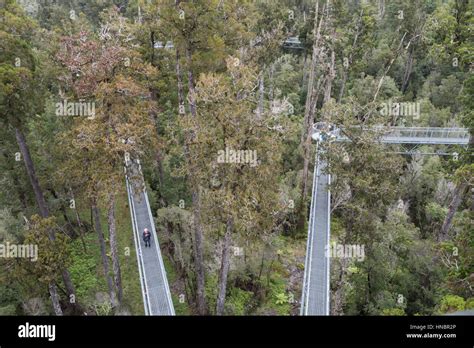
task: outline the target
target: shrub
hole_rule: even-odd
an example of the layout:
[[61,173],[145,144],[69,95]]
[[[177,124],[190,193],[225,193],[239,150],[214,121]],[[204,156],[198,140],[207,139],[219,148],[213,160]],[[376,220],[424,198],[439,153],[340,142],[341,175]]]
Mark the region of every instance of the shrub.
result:
[[439,312],[442,313],[448,313],[465,310],[465,307],[466,301],[461,297],[456,295],[445,295],[441,300],[439,308]]
[[387,316],[402,316],[406,315],[404,309],[402,308],[387,308],[382,310],[382,315]]

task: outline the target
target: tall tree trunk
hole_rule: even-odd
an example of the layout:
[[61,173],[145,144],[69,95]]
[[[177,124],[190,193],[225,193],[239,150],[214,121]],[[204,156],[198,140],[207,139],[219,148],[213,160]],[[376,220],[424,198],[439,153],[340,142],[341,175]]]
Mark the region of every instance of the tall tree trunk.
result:
[[[191,189],[192,191],[193,215],[194,219],[194,257],[196,273],[196,300],[199,314],[203,315],[207,313],[207,307],[205,297],[205,276],[203,258],[203,235],[201,223],[201,208],[199,188],[199,184],[196,179],[190,178],[192,185]],[[193,73],[191,67],[191,50],[188,43],[186,49],[186,59],[188,67],[188,101],[190,105],[190,110],[193,117],[196,117],[196,108],[194,96],[195,92]],[[188,163],[191,163],[191,159],[188,157]]]
[[48,287],[51,299],[53,306],[54,311],[56,316],[62,316],[63,314],[59,301],[59,296],[57,290],[57,288],[55,284],[51,282],[52,283],[49,283]]
[[305,204],[307,197],[308,187],[309,165],[310,160],[310,156],[311,150],[310,152],[311,140],[311,134],[309,133],[305,136],[307,137],[304,145],[303,168],[302,182],[301,189],[301,207],[303,212]]
[[401,88],[402,93],[405,93],[408,87],[412,71],[414,56],[414,43],[410,48],[410,49],[406,64],[405,69],[402,86],[402,90]]
[[196,106],[194,96],[195,92],[194,77],[193,72],[191,68],[192,60],[191,48],[188,46],[186,48],[186,59],[188,67],[188,101],[190,105],[190,111],[194,118],[196,115]]
[[176,73],[177,77],[178,93],[178,99],[179,105],[180,107],[184,107],[184,100],[183,79],[181,71],[179,50],[177,47],[176,52]]
[[274,94],[274,76],[275,64],[272,64],[270,70],[269,77],[269,81],[268,85],[269,85],[268,95],[268,99],[270,102],[270,106],[272,102],[273,104]]
[[[71,237],[72,238],[79,234],[78,233],[75,229],[73,224],[67,213],[65,204],[61,203],[58,208],[60,210],[67,225],[70,226],[71,232],[67,232],[67,235]],[[49,191],[55,199],[59,199],[60,198],[57,192],[52,188]]]
[[372,280],[371,275],[372,269],[370,266],[367,271],[367,286],[365,294],[365,304],[362,311],[363,314],[366,315],[368,314],[368,310],[369,306],[372,296],[371,297],[372,291]]
[[324,103],[328,102],[330,100],[331,96],[332,87],[332,83],[335,77],[335,53],[333,49],[331,49],[331,62],[329,68],[324,97]]
[[[157,150],[155,156],[158,173],[159,187],[163,188],[165,184],[164,179],[163,160],[163,156],[161,150]],[[164,198],[160,191],[158,194],[158,198],[160,203],[162,207],[167,207],[168,205],[167,200],[166,202],[165,196]]]
[[112,305],[114,308],[117,304],[116,299],[116,294],[112,278],[110,274],[109,263],[104,235],[101,225],[99,208],[97,206],[95,198],[92,203],[91,208],[93,216],[94,224],[95,229],[98,235],[99,244],[104,272],[105,277],[107,284]]
[[354,38],[349,56],[347,60],[347,65],[348,66],[344,65],[342,82],[338,98],[339,103],[342,99],[344,95],[346,82],[348,77],[350,65],[352,64],[354,50],[356,46],[358,38],[361,32],[361,22],[362,18],[363,10],[361,10],[359,16],[357,24],[356,32]]
[[[194,235],[193,252],[196,275],[196,287],[193,286],[192,279],[186,278],[187,281],[192,294],[195,295],[199,314],[206,315],[205,286],[205,279],[203,263],[203,258],[202,233],[200,219],[200,205],[198,187],[197,185],[192,184],[191,190],[192,190],[193,213],[194,223],[193,221]],[[181,69],[179,47],[176,50],[176,71],[178,90],[178,100],[180,109],[184,107],[185,102],[182,71]],[[185,143],[186,154],[188,154],[188,147]],[[176,0],[176,6],[179,6],[180,1]],[[188,268],[185,274],[189,274]],[[187,161],[190,163],[189,155]],[[195,110],[191,110],[191,112],[195,112]],[[190,181],[192,182],[192,177]]]
[[199,314],[203,315],[207,313],[207,307],[205,297],[205,278],[203,258],[203,236],[201,222],[200,200],[199,193],[199,188],[195,187],[192,194],[193,211],[194,237],[194,258],[196,274],[196,296],[198,311]]
[[340,261],[340,267],[339,274],[338,278],[336,282],[336,288],[334,294],[334,298],[333,315],[343,315],[344,293],[344,287],[347,270],[347,259],[343,257]]
[[[457,210],[462,201],[464,195],[469,186],[465,180],[461,179],[461,180],[457,185],[452,199],[448,208],[448,212],[446,217],[441,228],[438,238],[440,240],[446,240],[448,237],[448,233],[450,228],[452,224],[452,221]],[[474,136],[470,135],[468,146],[471,150],[474,145]]]
[[467,183],[463,181],[457,185],[451,202],[448,208],[448,211],[438,236],[438,240],[442,241],[448,239],[448,233],[450,228],[452,224],[452,221],[457,210],[462,201],[465,192],[467,187],[468,187]]
[[71,196],[71,197],[75,203],[74,211],[75,213],[76,219],[79,229],[79,236],[81,240],[83,247],[85,253],[87,253],[87,249],[86,244],[84,238],[84,231],[82,222],[80,218],[76,204],[74,193],[72,190],[72,188],[69,188]]
[[319,43],[321,27],[323,20],[322,15],[318,24],[318,18],[319,0],[316,1],[314,26],[313,29],[313,35],[314,39],[312,56],[308,81],[308,86],[305,106],[304,121],[301,138],[301,142],[303,153],[303,172],[301,184],[301,197],[299,205],[299,220],[298,227],[301,228],[304,224],[306,218],[305,209],[304,210],[307,194],[307,183],[309,167],[309,161],[311,141],[311,134],[310,130],[312,117],[311,113],[314,99],[314,87],[313,89],[316,67],[319,54]]
[[43,192],[40,186],[35,170],[34,166],[25,137],[20,129],[16,128],[15,130],[16,134],[16,138],[26,167],[27,173],[35,195],[35,198],[39,208],[41,217],[45,218],[49,216],[49,211],[44,198]]
[[[36,201],[39,208],[41,217],[45,218],[49,216],[49,211],[41,188],[36,174],[34,166],[26,140],[20,128],[15,128],[16,137],[25,165],[29,179],[34,191]],[[70,300],[75,294],[75,290],[68,271],[65,267],[62,272],[63,281],[66,287],[67,293]],[[55,235],[53,230],[49,230],[48,236],[51,241],[55,241]],[[58,298],[57,291],[56,293],[56,297],[50,297],[53,302],[53,307],[57,306],[54,301]],[[48,289],[56,289],[55,284],[50,284]],[[55,308],[55,313],[57,313],[57,308]],[[61,265],[57,266],[61,268]]]
[[347,82],[348,72],[348,68],[344,68],[343,74],[340,91],[339,92],[338,100],[338,104],[342,99],[344,95],[346,82]]
[[308,127],[309,123],[311,107],[313,99],[313,88],[317,62],[319,54],[319,44],[321,25],[323,21],[321,17],[318,26],[318,16],[319,0],[316,2],[315,17],[313,31],[313,49],[308,80],[307,94],[305,104],[304,122],[303,129],[300,142],[303,146],[306,140],[306,136],[309,131]]
[[301,89],[303,89],[306,83],[307,73],[308,55],[305,47],[304,51],[303,66],[303,71],[301,83]]
[[[155,161],[158,172],[159,184],[160,186],[164,185],[163,164],[161,150],[158,148],[155,153]],[[156,66],[154,62],[155,55],[155,51],[154,47],[155,43],[155,32],[151,30],[150,35],[151,53],[151,57],[150,61],[153,66]],[[158,127],[159,123],[158,116],[157,112],[153,110],[150,114],[153,123],[155,124],[157,135],[159,138]],[[158,94],[156,88],[150,88],[151,95],[151,99],[158,104]],[[163,196],[159,195],[158,199],[162,206],[167,206],[167,202],[165,200]]]
[[380,20],[383,19],[385,12],[385,0],[379,0],[378,3],[379,14],[378,12],[379,18]]
[[112,263],[113,268],[114,280],[118,298],[118,305],[121,306],[123,298],[123,294],[121,278],[121,274],[118,247],[118,243],[116,231],[115,210],[115,196],[114,192],[109,194],[108,211],[108,219],[109,235],[111,251]]
[[265,256],[265,244],[262,250],[262,256],[259,271],[257,278],[258,282],[260,282],[264,266]]
[[[75,289],[69,272],[67,268],[63,268],[61,274],[62,274],[62,278],[66,289],[67,294],[69,298],[69,303],[75,308],[77,308],[76,300],[75,295]],[[75,301],[71,302],[73,298],[74,300]]]
[[[342,258],[340,261],[340,267],[338,276],[336,282],[336,286],[333,297],[334,299],[333,311],[332,315],[343,315],[343,307],[345,298],[344,287],[346,280],[348,263],[347,258]],[[351,216],[348,221],[347,224],[346,232],[343,239],[343,245],[347,244],[353,228],[353,216]]]
[[224,243],[222,252],[221,265],[219,273],[219,277],[218,294],[216,306],[216,315],[222,315],[223,313],[225,301],[228,274],[230,263],[230,249],[231,237],[233,229],[233,221],[232,217],[228,217],[226,224],[226,232],[224,238]]
[[[156,167],[158,171],[158,180],[159,182],[158,184],[161,188],[164,184],[164,179],[163,160],[163,156],[160,148],[157,148],[155,152],[155,161]],[[150,112],[150,120],[155,126],[157,138],[160,138],[159,129],[158,131],[159,126],[159,122],[158,113],[154,110]],[[150,88],[151,95],[151,99],[159,105],[159,99],[157,91],[155,88]],[[162,195],[160,194],[161,190],[157,190],[159,194],[158,199],[162,207],[163,206],[167,206],[167,203]]]

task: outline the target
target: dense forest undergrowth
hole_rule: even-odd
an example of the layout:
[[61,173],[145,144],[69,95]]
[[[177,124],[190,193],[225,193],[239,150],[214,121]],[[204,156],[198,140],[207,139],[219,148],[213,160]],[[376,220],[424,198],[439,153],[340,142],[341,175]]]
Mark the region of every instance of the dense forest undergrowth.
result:
[[[144,315],[144,311],[123,168],[125,158],[140,158],[176,315],[299,315],[304,272],[309,210],[316,146],[310,134],[315,123],[324,122],[342,128],[351,142],[326,142],[318,145],[331,173],[331,315],[433,315],[474,309],[474,203],[472,137],[468,146],[424,145],[415,148],[380,144],[376,126],[459,127],[473,131],[473,5],[466,0],[365,0],[188,1],[182,0],[0,0],[0,252],[0,315]],[[4,254],[9,245],[36,245],[38,249],[37,261]]]

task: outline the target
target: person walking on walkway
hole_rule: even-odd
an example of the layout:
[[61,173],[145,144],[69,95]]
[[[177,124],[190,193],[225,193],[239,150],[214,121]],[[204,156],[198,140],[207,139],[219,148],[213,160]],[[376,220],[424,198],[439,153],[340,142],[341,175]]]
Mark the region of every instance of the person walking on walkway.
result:
[[143,234],[143,239],[145,243],[145,247],[151,247],[151,243],[150,242],[151,238],[151,234],[149,230],[146,228],[145,227]]

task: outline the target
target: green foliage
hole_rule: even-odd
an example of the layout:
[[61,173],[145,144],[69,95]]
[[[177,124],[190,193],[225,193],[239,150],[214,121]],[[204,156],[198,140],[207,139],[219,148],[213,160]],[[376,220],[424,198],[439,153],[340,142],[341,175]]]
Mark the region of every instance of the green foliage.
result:
[[205,292],[208,303],[208,308],[210,309],[211,313],[213,313],[216,307],[216,303],[218,287],[218,279],[216,275],[212,274],[208,275],[207,275],[206,279],[205,288]]
[[247,291],[234,287],[229,288],[229,293],[226,299],[225,312],[231,315],[244,315],[248,314],[248,308],[251,301],[254,295],[251,291]]
[[0,210],[0,242],[8,241],[17,242],[21,242],[24,238],[25,231],[22,222],[20,218],[16,218],[12,213],[10,209],[6,208]]
[[1,316],[16,315],[17,313],[16,307],[14,304],[10,304],[2,307],[0,305],[0,314]]
[[427,222],[429,222],[433,227],[434,225],[433,230],[434,230],[440,227],[445,217],[447,212],[447,208],[443,207],[439,204],[435,202],[429,202],[426,207],[426,213]]
[[[29,230],[24,242],[26,244],[37,246],[38,254],[38,258],[34,263],[27,259],[22,259],[17,268],[16,276],[20,278],[23,277],[34,277],[41,283],[46,285],[52,282],[56,282],[60,280],[63,267],[67,267],[70,263],[70,252],[68,248],[67,238],[62,233],[58,233],[58,227],[55,217],[45,218],[40,218],[37,214],[31,217]],[[53,234],[56,234],[54,240],[50,239]]]
[[17,290],[11,286],[5,285],[0,285],[0,315],[15,315],[20,314],[18,308],[21,302],[21,297]]
[[291,306],[290,302],[290,298],[286,290],[286,282],[284,278],[278,273],[271,273],[270,278],[266,306],[269,310],[273,311],[278,315],[289,315]]
[[71,261],[69,269],[74,285],[75,283],[76,297],[83,303],[93,303],[95,293],[99,291],[105,291],[106,287],[103,277],[98,277],[98,265],[100,253],[95,234],[87,234],[85,240],[89,248],[87,252],[84,251],[81,240],[77,238],[71,245]]
[[279,305],[283,305],[284,304],[289,303],[289,299],[286,293],[280,293],[276,295],[276,299],[275,304]]
[[[180,301],[179,296],[177,296],[174,294],[172,294],[173,305],[175,310],[175,314],[178,315],[192,315],[191,310],[188,305],[186,301],[182,302]],[[169,274],[168,272],[167,275]]]
[[95,311],[96,315],[103,316],[108,316],[112,314],[112,309],[113,309],[110,303],[103,303],[101,304],[96,304],[93,306]]
[[[194,314],[195,298],[180,302],[178,293],[196,286],[192,193],[199,189],[204,243],[205,295],[211,314],[216,306],[222,235],[229,217],[233,217],[232,246],[245,246],[245,258],[231,255],[225,314],[294,314],[293,292],[303,267],[307,233],[290,203],[301,199],[302,156],[300,142],[313,40],[314,0],[232,1],[107,0],[29,1],[0,0],[0,208],[0,240],[38,244],[40,252],[38,262],[0,260],[0,314],[19,314],[21,302],[34,296],[46,300],[46,284],[53,281],[61,285],[60,269],[68,266],[80,301],[100,315],[111,315],[110,306],[94,304],[94,294],[107,289],[95,233],[85,233],[86,252],[77,236],[70,238],[63,233],[77,227],[64,203],[74,194],[81,218],[88,221],[91,197],[97,198],[101,210],[107,194],[117,193],[117,232],[125,301],[134,315],[143,313],[129,212],[123,192],[123,158],[126,151],[141,160],[177,314]],[[310,116],[311,122],[325,120],[345,127],[351,142],[322,145],[332,178],[332,204],[331,235],[336,242],[365,245],[365,259],[331,270],[342,281],[340,313],[358,315],[426,315],[473,308],[471,276],[474,264],[471,194],[467,194],[473,183],[472,146],[465,149],[424,145],[417,150],[459,152],[459,160],[438,156],[399,156],[388,153],[402,151],[398,145],[379,145],[376,132],[361,131],[362,127],[397,125],[474,128],[473,105],[474,79],[469,70],[473,62],[472,11],[469,1],[392,1],[331,1],[331,10],[317,16],[323,20],[314,90],[319,94]],[[25,231],[23,216],[30,217],[37,209],[23,164],[13,158],[18,149],[14,128],[25,132],[39,181],[43,189],[52,218],[32,217],[29,231]],[[95,100],[96,119],[56,117],[54,103],[65,98]],[[421,118],[386,118],[378,112],[379,103],[391,101],[420,102]],[[256,150],[259,163],[255,167],[217,163],[217,151],[227,148]],[[438,242],[437,237],[447,215],[457,185],[467,186],[453,218],[448,241]],[[282,50],[281,43],[288,36],[299,37],[305,50]],[[272,107],[283,101],[290,103],[294,112],[274,113]],[[174,49],[153,48],[156,42],[173,41]],[[257,118],[261,81],[263,112]],[[333,51],[335,76],[332,81],[329,68]],[[179,103],[185,103],[184,116],[179,111]],[[130,248],[131,256],[124,256],[123,248]],[[194,99],[198,108],[190,113]],[[100,216],[106,232],[105,216]]]
[[470,310],[474,309],[474,297],[470,297],[472,298],[468,298],[465,303],[465,308],[466,310]]
[[404,316],[406,315],[404,310],[401,308],[387,308],[382,311],[382,315],[387,316]]
[[461,311],[465,309],[466,302],[462,297],[455,295],[445,295],[441,300],[439,304],[439,313],[449,313],[459,311]]

